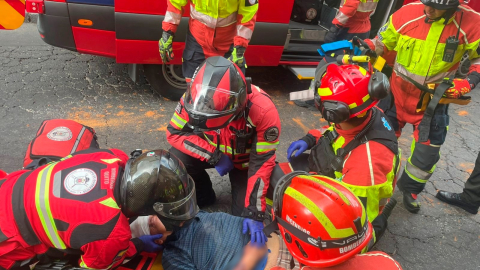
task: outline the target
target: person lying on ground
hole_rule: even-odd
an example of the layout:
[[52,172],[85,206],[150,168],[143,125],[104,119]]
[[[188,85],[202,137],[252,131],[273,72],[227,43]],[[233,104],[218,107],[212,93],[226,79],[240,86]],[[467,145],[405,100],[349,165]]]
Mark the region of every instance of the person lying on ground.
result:
[[[162,243],[165,248],[162,255],[163,266],[165,270],[181,269],[243,270],[256,269],[315,269],[340,264],[336,269],[355,269],[353,265],[361,265],[369,269],[402,269],[398,263],[383,252],[371,252],[364,255],[356,255],[367,247],[373,235],[372,228],[362,203],[346,186],[330,178],[319,176],[302,175],[295,172],[294,178],[287,180],[290,175],[281,179],[275,191],[274,208],[274,222],[271,226],[275,229],[275,223],[279,224],[281,235],[272,233],[267,244],[268,252],[264,246],[250,243],[251,237],[246,234],[247,219],[230,215],[226,213],[209,213],[200,211],[193,220],[169,231],[163,225],[160,218],[156,224],[155,232],[163,234]],[[395,204],[388,203],[382,214],[387,219]],[[325,244],[327,249],[320,249],[320,244]],[[151,216],[148,220],[155,220]],[[299,236],[299,232],[304,234]]]

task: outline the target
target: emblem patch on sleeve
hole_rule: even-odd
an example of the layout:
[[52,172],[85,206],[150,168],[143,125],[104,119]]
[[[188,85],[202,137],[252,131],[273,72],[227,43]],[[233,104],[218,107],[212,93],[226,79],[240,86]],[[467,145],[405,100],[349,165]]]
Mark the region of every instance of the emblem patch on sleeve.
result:
[[245,0],[245,5],[246,7],[256,5],[254,4],[258,4],[258,0]]
[[278,139],[279,135],[279,129],[277,127],[273,126],[269,128],[264,132],[264,137],[265,141],[272,142]]

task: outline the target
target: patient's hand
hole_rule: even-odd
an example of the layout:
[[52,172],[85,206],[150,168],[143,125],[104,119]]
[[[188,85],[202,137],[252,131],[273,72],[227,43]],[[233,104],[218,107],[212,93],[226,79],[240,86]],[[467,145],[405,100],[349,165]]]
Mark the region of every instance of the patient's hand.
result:
[[250,270],[254,268],[260,260],[261,259],[266,255],[267,251],[267,247],[265,246],[259,247],[250,243],[244,247],[244,250],[243,255],[239,263],[234,270]]

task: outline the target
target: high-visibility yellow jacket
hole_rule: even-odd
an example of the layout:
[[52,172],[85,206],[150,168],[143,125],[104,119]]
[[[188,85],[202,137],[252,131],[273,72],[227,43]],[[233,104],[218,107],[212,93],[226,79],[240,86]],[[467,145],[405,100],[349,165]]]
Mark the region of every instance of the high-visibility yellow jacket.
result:
[[167,0],[167,11],[162,25],[164,31],[170,31],[175,32],[182,16],[185,7],[190,1],[190,12],[191,22],[189,23],[190,29],[193,35],[195,32],[195,25],[192,21],[197,21],[211,29],[213,34],[216,28],[231,26],[232,24],[236,24],[236,34],[234,38],[234,45],[240,45],[246,47],[252,35],[255,23],[258,6],[258,0]]
[[[471,61],[470,72],[476,71],[480,73],[480,58],[479,53],[480,33],[478,25],[480,21],[480,14],[465,5],[459,6],[459,10],[454,15],[445,25],[445,18],[432,22],[425,22],[424,5],[420,2],[415,2],[403,7],[392,15],[387,23],[380,29],[379,34],[375,39],[366,41],[378,52],[395,51],[397,55],[394,66],[394,71],[402,77],[408,77],[421,84],[438,83],[447,77],[452,77],[458,68],[462,57],[466,51]],[[460,27],[459,45],[452,62],[443,62],[443,57],[446,41],[448,37],[456,35]],[[463,11],[463,18],[460,26],[460,19]]]

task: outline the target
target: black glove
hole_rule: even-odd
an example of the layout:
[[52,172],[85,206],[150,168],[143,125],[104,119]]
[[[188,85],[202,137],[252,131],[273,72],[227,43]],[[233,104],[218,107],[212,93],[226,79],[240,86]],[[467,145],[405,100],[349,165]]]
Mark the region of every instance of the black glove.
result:
[[337,37],[340,32],[341,28],[336,25],[332,25],[332,26],[329,31],[325,36],[324,39],[324,43],[329,43],[337,41]]

